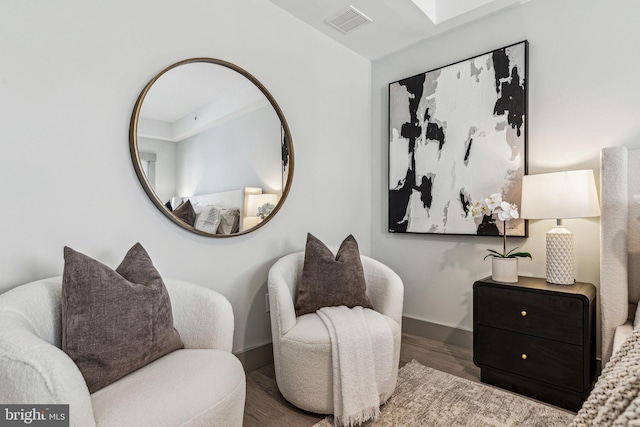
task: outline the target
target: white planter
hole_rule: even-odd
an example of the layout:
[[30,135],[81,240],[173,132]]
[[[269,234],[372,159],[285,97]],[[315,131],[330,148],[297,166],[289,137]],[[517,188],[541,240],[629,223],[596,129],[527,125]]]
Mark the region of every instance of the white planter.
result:
[[508,283],[514,283],[518,281],[518,258],[508,258],[492,257],[492,278],[494,281]]

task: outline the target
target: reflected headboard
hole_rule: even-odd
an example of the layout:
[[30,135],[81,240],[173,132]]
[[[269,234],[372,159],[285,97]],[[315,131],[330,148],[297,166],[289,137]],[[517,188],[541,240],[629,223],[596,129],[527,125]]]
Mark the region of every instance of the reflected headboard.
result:
[[241,190],[233,190],[215,193],[196,195],[188,197],[188,198],[194,206],[208,206],[231,207],[240,208],[241,214],[244,201],[244,192]]
[[603,366],[611,356],[616,328],[626,323],[636,312],[629,309],[630,304],[636,305],[640,299],[640,203],[632,196],[640,194],[640,149],[630,150],[625,147],[609,147],[601,150],[601,202],[600,287],[602,347],[602,362]]

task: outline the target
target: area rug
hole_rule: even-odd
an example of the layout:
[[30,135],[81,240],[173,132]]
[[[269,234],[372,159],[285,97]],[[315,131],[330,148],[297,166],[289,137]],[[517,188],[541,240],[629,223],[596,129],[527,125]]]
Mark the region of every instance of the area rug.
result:
[[[482,427],[554,427],[567,426],[575,416],[573,413],[552,407],[500,389],[454,376],[422,365],[414,360],[399,370],[397,387],[393,395],[381,409],[381,413],[377,420],[364,423],[363,426],[424,427],[461,427],[465,426]],[[333,417],[327,417],[313,427],[326,427],[333,426]]]

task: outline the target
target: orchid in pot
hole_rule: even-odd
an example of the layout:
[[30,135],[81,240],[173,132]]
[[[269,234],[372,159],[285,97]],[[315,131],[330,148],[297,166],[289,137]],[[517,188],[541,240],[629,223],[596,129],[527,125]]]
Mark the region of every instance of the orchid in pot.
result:
[[[507,237],[507,233],[506,222],[512,219],[518,219],[519,215],[517,205],[504,201],[500,193],[495,193],[480,201],[475,201],[468,206],[467,218],[472,218],[481,219],[485,216],[492,216],[503,223],[503,251],[501,252],[491,249],[486,249],[489,253],[484,258],[492,257],[492,268],[494,280],[505,282],[513,282],[517,281],[517,258],[533,258],[529,252],[517,252],[517,247],[508,252],[506,243]],[[508,260],[510,261],[507,265],[499,260]]]

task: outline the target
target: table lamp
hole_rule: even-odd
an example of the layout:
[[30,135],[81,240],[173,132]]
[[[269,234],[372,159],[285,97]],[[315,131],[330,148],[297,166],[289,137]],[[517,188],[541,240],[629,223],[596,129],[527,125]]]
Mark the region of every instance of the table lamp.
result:
[[562,220],[572,218],[596,217],[600,215],[598,199],[593,170],[577,170],[524,176],[522,184],[521,217],[527,219],[556,219],[557,226],[546,233],[546,281],[554,284],[571,285],[575,283],[575,263],[573,233],[563,226]]

